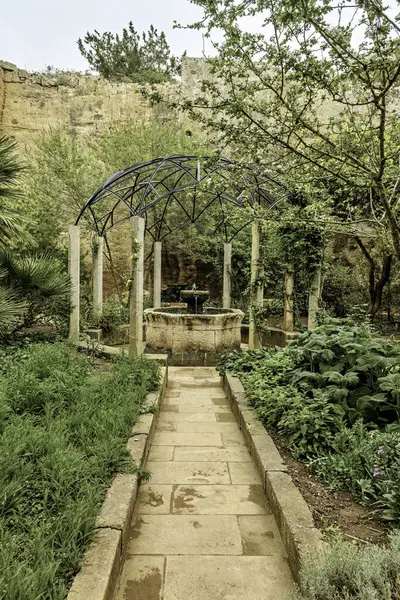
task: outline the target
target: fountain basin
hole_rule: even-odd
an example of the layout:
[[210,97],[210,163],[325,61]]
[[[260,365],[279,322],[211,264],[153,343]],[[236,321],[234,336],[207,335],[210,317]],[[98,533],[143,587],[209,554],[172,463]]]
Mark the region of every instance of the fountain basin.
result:
[[158,308],[156,309],[145,309],[144,315],[146,323],[146,337],[147,347],[151,350],[159,350],[168,351],[172,356],[176,354],[186,354],[174,364],[215,364],[219,356],[234,349],[240,349],[241,337],[241,325],[244,315],[241,310],[233,309],[204,309],[203,314],[193,314],[183,313],[179,310]]

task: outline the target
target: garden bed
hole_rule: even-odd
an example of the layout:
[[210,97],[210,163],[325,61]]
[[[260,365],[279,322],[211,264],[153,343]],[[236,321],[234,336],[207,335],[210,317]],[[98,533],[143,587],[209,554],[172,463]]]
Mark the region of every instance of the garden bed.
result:
[[388,525],[381,520],[377,511],[360,505],[352,494],[347,492],[329,489],[322,480],[313,474],[305,463],[294,458],[284,437],[275,432],[269,432],[287,466],[288,471],[309,507],[313,516],[316,527],[322,531],[326,536],[342,533],[345,538],[361,543],[370,543],[379,544],[386,543],[388,531],[391,531]]
[[[315,514],[317,523],[323,527],[327,514],[333,518],[328,527],[343,526],[346,535],[369,541],[384,538],[385,524],[389,521],[395,527],[400,525],[400,355],[398,346],[381,340],[364,323],[358,325],[348,320],[342,321],[328,319],[324,324],[303,334],[285,350],[278,348],[227,355],[220,366],[222,372],[227,370],[241,379],[250,403],[268,431],[275,432],[276,439]],[[361,528],[365,519],[374,531]],[[360,506],[353,502],[352,498],[358,499]],[[335,510],[333,498],[339,506]],[[384,523],[378,527],[378,518]]]

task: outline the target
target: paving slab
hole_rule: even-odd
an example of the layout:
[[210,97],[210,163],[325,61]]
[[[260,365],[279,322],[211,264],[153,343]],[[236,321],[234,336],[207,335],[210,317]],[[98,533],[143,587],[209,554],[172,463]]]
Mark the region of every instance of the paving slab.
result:
[[287,561],[279,556],[270,557],[242,556],[229,557],[225,556],[218,557],[212,556],[168,556],[167,561],[164,600],[285,600],[292,583],[291,575]]
[[216,446],[218,447],[223,445],[221,434],[215,433],[193,433],[171,432],[156,432],[153,439],[152,446],[158,446],[162,445],[171,446]]
[[280,555],[286,558],[286,553],[281,536],[274,517],[271,515],[240,515],[238,519],[239,526],[242,537],[243,547],[243,552],[245,555],[268,556]]
[[[158,422],[157,428],[157,432],[164,431],[177,431],[177,422],[176,422],[172,420],[170,421],[166,421]],[[171,419],[173,419],[173,415],[172,414]]]
[[179,405],[177,404],[173,404],[163,403],[161,407],[161,414],[164,413],[170,412],[177,413],[179,409]]
[[[162,411],[158,417],[158,423],[162,423],[166,421],[183,422],[217,422],[217,416],[222,416],[229,417],[229,414],[223,415],[216,415],[215,413],[207,412],[193,412],[189,413],[170,411],[175,413],[172,416],[170,413]],[[230,422],[234,422],[233,420]]]
[[[173,461],[169,462],[151,462],[149,461],[146,468],[151,472],[151,483],[174,484],[230,484],[230,478],[226,462],[191,462],[177,462]],[[175,452],[179,449],[180,448],[175,448]]]
[[163,595],[164,576],[166,563],[166,558],[162,556],[135,556],[126,560],[121,574],[119,588],[114,600],[161,600]]
[[268,506],[262,485],[181,485],[176,487],[173,492],[172,501],[172,514],[196,514],[249,515],[270,514],[270,510]]
[[225,448],[201,447],[175,447],[174,461],[185,461],[189,463],[193,461],[218,462],[224,461],[239,462],[249,462],[252,466],[250,454],[245,446]]
[[177,422],[176,425],[176,430],[179,432],[192,433],[199,433],[203,432],[214,433],[235,433],[239,431],[237,424],[233,423],[203,422]]
[[222,406],[217,406],[213,404],[209,405],[209,404],[199,402],[197,405],[191,405],[183,403],[178,405],[178,412],[183,413],[192,413],[197,412],[204,413],[213,413],[217,414],[218,413],[231,414],[231,409],[227,405],[226,407]]
[[[148,457],[148,461],[172,461],[174,456],[174,446],[152,446],[149,453]],[[148,468],[147,464],[145,468]]]
[[222,439],[223,445],[227,447],[234,446],[245,446],[245,442],[242,433],[239,431],[231,433],[222,433]]
[[232,484],[260,484],[261,482],[260,477],[253,463],[249,461],[235,462],[230,462],[233,460],[229,458],[228,467],[231,478]]
[[227,422],[236,423],[236,420],[234,414],[231,412],[225,412],[223,413],[216,413],[215,417],[217,422]]
[[223,399],[227,399],[225,394],[223,390],[216,387],[211,387],[207,389],[203,388],[195,388],[191,389],[187,388],[183,391],[180,392],[180,398],[183,400],[195,400],[198,398],[205,398],[210,400],[213,398]]
[[140,489],[137,501],[136,512],[138,514],[169,514],[171,511],[171,505],[173,490],[173,486],[171,485],[143,484]]
[[180,554],[184,551],[185,555],[200,555],[204,554],[225,555],[242,555],[242,540],[236,516],[226,515],[137,515],[133,522],[127,547],[127,555],[147,554],[168,555]]
[[213,406],[214,404],[208,394],[205,396],[197,399],[193,398],[188,399],[181,396],[177,397],[168,398],[168,397],[164,399],[163,405],[164,407],[177,404],[177,405],[181,405],[197,407],[200,405],[206,405],[209,407]]

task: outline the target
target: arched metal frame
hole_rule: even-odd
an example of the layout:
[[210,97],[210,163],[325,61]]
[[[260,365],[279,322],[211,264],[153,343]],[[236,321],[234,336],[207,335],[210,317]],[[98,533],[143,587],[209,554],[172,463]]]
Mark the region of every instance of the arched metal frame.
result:
[[[120,223],[134,216],[144,217],[146,221],[146,230],[155,241],[159,241],[178,230],[186,228],[189,222],[203,228],[199,221],[203,215],[209,211],[214,211],[215,217],[212,230],[207,232],[212,235],[222,235],[226,242],[230,242],[249,222],[237,224],[232,216],[232,206],[241,208],[262,206],[267,212],[288,195],[288,190],[260,169],[241,165],[225,158],[215,159],[181,155],[174,155],[167,158],[160,158],[137,164],[113,175],[97,190],[84,206],[76,222],[77,225],[84,214],[89,210],[98,233],[101,237]],[[175,211],[177,227],[171,228],[167,218],[170,211]],[[153,220],[149,219],[153,208]]]

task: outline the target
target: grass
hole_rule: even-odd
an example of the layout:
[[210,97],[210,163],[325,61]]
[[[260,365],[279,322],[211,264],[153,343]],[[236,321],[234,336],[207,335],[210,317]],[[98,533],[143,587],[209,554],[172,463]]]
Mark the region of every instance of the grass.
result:
[[135,470],[126,449],[126,443],[132,426],[137,420],[147,393],[159,385],[158,366],[148,361],[122,359],[117,361],[107,373],[97,374],[93,372],[89,360],[63,344],[40,344],[26,349],[22,360],[17,359],[0,378],[0,599],[5,600],[57,600],[65,598],[73,578],[79,567],[94,530],[94,523],[107,489],[115,473]]

